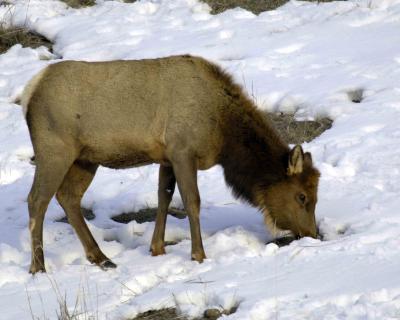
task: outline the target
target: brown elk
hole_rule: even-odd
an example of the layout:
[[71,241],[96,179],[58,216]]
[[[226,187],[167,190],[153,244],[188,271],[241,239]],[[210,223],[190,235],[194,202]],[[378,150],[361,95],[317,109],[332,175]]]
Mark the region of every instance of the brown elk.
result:
[[116,266],[103,254],[88,228],[80,210],[81,198],[91,182],[99,165],[114,168],[125,168],[160,163],[158,196],[159,202],[151,249],[153,255],[164,254],[164,237],[168,207],[177,183],[189,219],[192,244],[192,259],[202,262],[205,257],[199,224],[200,198],[197,183],[197,170],[205,170],[217,164],[223,167],[226,182],[232,189],[235,196],[260,209],[269,228],[290,230],[297,236],[316,236],[315,210],[319,173],[313,166],[311,156],[298,145],[291,149],[282,140],[263,115],[230,76],[214,64],[201,58],[185,55],[165,58],[131,61],[91,62],[65,61],[50,65],[33,78],[27,86],[21,99],[35,154],[36,169],[33,183],[28,199],[32,252],[31,273],[45,271],[42,236],[44,216],[50,199],[55,195],[82,243],[88,260],[104,269]]

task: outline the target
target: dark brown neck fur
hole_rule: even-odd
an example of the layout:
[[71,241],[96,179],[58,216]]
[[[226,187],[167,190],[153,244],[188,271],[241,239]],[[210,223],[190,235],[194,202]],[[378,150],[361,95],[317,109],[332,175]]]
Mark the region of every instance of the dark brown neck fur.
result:
[[255,191],[257,187],[271,185],[284,179],[286,175],[289,149],[280,140],[266,123],[258,122],[261,119],[251,119],[250,117],[244,121],[230,121],[231,125],[230,132],[225,135],[226,140],[224,146],[220,162],[224,170],[225,179],[227,183],[232,189],[235,196],[255,205]]
[[266,187],[282,180],[286,177],[286,173],[288,160],[289,148],[281,139],[276,131],[261,112],[257,110],[254,104],[243,92],[240,86],[236,85],[228,74],[215,67],[214,73],[218,73],[225,94],[226,106],[224,109],[224,122],[223,126],[224,134],[224,145],[220,158],[220,163],[224,169],[225,180],[232,189],[235,196],[244,200],[253,205],[257,205],[255,197],[256,188],[261,186]]

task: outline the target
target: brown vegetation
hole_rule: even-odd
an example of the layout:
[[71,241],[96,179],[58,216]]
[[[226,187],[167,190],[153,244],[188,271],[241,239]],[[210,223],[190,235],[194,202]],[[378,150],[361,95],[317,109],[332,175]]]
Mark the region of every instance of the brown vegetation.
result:
[[[226,10],[238,7],[248,10],[254,13],[254,14],[258,14],[264,11],[273,10],[283,5],[290,0],[201,0],[208,4],[212,9],[211,14],[217,14]],[[322,3],[323,2],[331,2],[336,0],[304,0],[306,1]],[[341,1],[348,1],[346,0],[338,0]]]
[[6,52],[10,48],[16,44],[20,44],[24,47],[36,48],[41,46],[45,46],[51,50],[53,44],[49,40],[42,36],[38,34],[34,33],[30,31],[25,28],[13,27],[15,28],[8,28],[0,27],[0,54]]
[[314,120],[297,120],[293,114],[273,113],[267,113],[266,116],[273,124],[277,130],[284,141],[289,144],[300,144],[311,141],[320,135],[325,131],[331,128],[332,124],[332,120],[328,118],[321,118]]
[[60,0],[65,3],[69,6],[73,8],[83,8],[93,6],[97,3],[96,2],[95,0]]
[[[183,315],[178,313],[176,309],[172,308],[167,308],[165,309],[153,310],[142,313],[130,320],[187,320],[188,318]],[[235,313],[237,308],[236,307],[229,310],[209,309],[205,310],[202,317],[198,317],[191,320],[214,320],[218,319],[224,315],[229,315]]]

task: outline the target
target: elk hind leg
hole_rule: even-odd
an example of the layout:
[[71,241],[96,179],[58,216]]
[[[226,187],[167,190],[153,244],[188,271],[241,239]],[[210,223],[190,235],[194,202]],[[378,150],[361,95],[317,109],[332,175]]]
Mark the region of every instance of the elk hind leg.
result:
[[34,179],[28,198],[29,222],[29,226],[31,237],[31,254],[32,252],[31,264],[29,272],[33,274],[40,272],[45,272],[44,256],[43,251],[43,224],[44,218],[49,202],[56,192],[73,161],[72,156],[65,156],[61,153],[55,152],[57,150],[52,148],[53,153],[52,157],[45,156],[41,156],[40,151],[36,156],[36,167]]
[[57,192],[56,197],[66,214],[69,222],[72,226],[77,234],[84,248],[88,260],[92,263],[97,265],[103,269],[115,268],[116,266],[112,261],[103,254],[88,227],[81,212],[81,200],[85,192],[93,179],[98,166],[93,164],[75,162],[69,170]]

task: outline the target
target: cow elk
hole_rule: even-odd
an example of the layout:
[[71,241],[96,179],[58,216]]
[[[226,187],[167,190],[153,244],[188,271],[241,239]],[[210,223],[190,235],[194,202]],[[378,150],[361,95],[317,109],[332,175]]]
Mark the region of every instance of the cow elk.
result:
[[291,149],[284,143],[265,117],[228,74],[212,63],[202,58],[185,55],[157,59],[101,62],[65,61],[49,65],[30,81],[21,99],[35,154],[36,169],[33,183],[28,199],[32,253],[30,272],[45,271],[42,234],[44,216],[51,198],[55,195],[82,243],[88,260],[104,269],[115,267],[114,263],[103,254],[88,228],[80,210],[81,199],[92,180],[99,165],[111,168],[128,168],[155,163],[159,164],[158,210],[151,246],[152,255],[164,254],[164,237],[168,207],[177,184],[189,218],[192,243],[191,258],[199,262],[205,260],[199,221],[200,199],[197,181],[197,170],[205,170],[217,164],[223,167],[226,182],[232,189],[235,196],[260,209],[270,230],[288,229],[296,236],[316,236],[315,210],[319,173],[313,166],[311,156],[298,145]]

